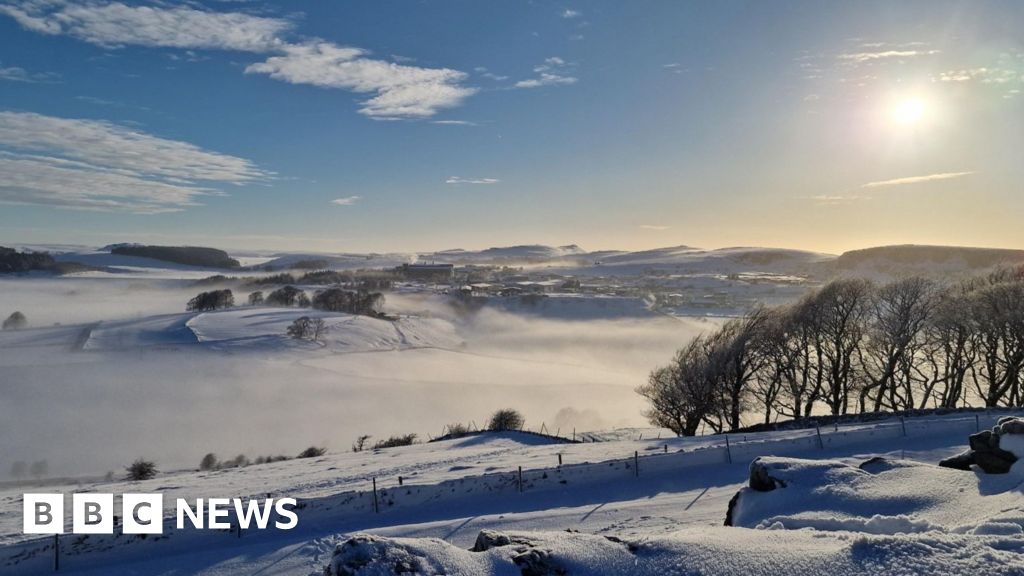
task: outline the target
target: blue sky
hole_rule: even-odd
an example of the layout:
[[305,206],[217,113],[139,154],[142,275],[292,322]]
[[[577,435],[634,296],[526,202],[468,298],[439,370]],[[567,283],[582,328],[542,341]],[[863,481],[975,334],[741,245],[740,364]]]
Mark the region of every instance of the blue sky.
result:
[[57,0],[0,1],[0,243],[103,243],[122,241],[202,244],[234,248],[333,250],[422,250],[524,243],[577,244],[589,249],[635,249],[682,244],[702,246],[770,245],[836,252],[871,245],[905,242],[1019,247],[1024,243],[1022,181],[1024,58],[1024,5],[1013,2],[478,2],[245,2],[130,3]]

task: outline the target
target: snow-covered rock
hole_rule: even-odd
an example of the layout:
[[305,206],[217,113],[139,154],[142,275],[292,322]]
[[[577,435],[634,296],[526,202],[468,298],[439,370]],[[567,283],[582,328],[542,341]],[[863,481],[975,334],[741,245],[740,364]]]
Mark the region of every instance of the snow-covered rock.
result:
[[785,574],[793,576],[876,575],[880,574],[1019,575],[1024,569],[1024,544],[1017,535],[969,535],[934,533],[895,536],[866,534],[852,537],[842,533],[703,527],[630,541],[599,535],[570,532],[512,532],[499,534],[511,544],[470,552],[435,538],[413,539],[357,536],[340,545],[324,572],[325,576],[361,576],[412,573],[418,574],[538,576],[561,575],[587,576],[628,574],[638,576],[674,574],[700,574],[708,576],[729,576],[745,574]]
[[859,465],[836,460],[809,460],[775,457],[761,457],[751,463],[749,486],[740,490],[730,504],[725,524],[750,528],[787,529],[813,528],[817,530],[888,534],[931,532],[970,532],[993,522],[1008,523],[1024,526],[1024,501],[1018,488],[1024,478],[1024,466],[1015,466],[1011,474],[1000,476],[977,474],[966,475],[958,471],[917,462],[874,458]]
[[969,436],[969,449],[962,453],[942,460],[939,465],[944,467],[962,470],[970,470],[972,465],[976,465],[985,472],[991,474],[1001,474],[1009,472],[1014,463],[1024,457],[1024,418],[1003,417],[991,431],[987,430]]

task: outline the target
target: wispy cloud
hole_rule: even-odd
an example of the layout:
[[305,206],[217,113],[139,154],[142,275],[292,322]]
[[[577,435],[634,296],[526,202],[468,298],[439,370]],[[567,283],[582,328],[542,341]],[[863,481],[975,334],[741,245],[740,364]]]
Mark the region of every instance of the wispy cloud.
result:
[[517,88],[535,88],[544,86],[563,85],[570,85],[576,83],[578,79],[568,74],[564,71],[573,65],[558,57],[550,57],[545,60],[543,64],[534,67],[534,71],[539,75],[534,78],[518,81],[513,86]]
[[27,83],[49,83],[58,81],[60,77],[57,73],[39,72],[33,73],[28,71],[23,68],[14,66],[10,67],[5,67],[0,64],[0,80]]
[[355,204],[363,198],[357,195],[347,196],[349,197],[338,198],[330,201],[331,204],[342,206],[350,206]]
[[[122,3],[96,1],[78,4],[62,0],[25,0],[17,3],[0,4],[0,13],[12,17],[25,28],[42,34],[70,36],[105,48],[118,48],[130,45],[198,50],[224,50],[271,54],[266,60],[246,67],[246,73],[267,75],[278,80],[373,95],[361,103],[360,113],[373,119],[426,118],[441,110],[459,105],[478,90],[461,84],[468,77],[465,73],[445,68],[428,68],[401,64],[371,57],[362,49],[342,46],[316,39],[295,42],[287,39],[295,25],[288,19],[257,16],[236,12],[217,12],[185,6],[130,6]],[[193,52],[186,52],[183,59],[201,58]]]
[[658,231],[662,231],[670,229],[672,227],[665,225],[641,224],[639,228],[647,230]]
[[232,184],[236,185],[269,180],[273,175],[242,158],[204,150],[190,143],[162,138],[119,125],[101,121],[59,118],[30,113],[0,112],[0,202],[39,205],[78,209],[148,213],[176,211],[198,204],[198,197],[223,194],[214,185]]
[[869,196],[859,195],[823,195],[818,195],[799,197],[796,199],[811,201],[818,205],[826,206],[839,205],[844,205],[862,201],[867,201],[873,199]]
[[869,182],[860,187],[865,189],[916,184],[935,181],[947,180],[958,178],[974,174],[973,170],[972,171],[958,172],[938,173],[919,176],[905,177],[886,180]]
[[879,60],[912,58],[922,56],[939,54],[940,50],[932,49],[930,50],[890,50],[866,51],[851,53],[842,53],[837,56],[838,60],[851,61],[857,63],[864,63]]
[[479,124],[475,122],[463,120],[435,120],[430,123],[441,125],[473,126],[478,126]]
[[480,185],[488,185],[500,183],[500,180],[493,178],[467,178],[455,176],[450,176],[445,181],[446,184],[457,185],[467,184]]
[[582,15],[580,11],[572,9],[565,9],[562,13],[562,18],[571,19],[576,18]]

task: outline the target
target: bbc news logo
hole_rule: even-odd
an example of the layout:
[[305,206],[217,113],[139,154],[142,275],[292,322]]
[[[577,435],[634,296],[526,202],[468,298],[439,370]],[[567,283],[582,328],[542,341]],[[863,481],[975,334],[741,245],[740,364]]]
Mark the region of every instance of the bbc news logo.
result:
[[[236,526],[246,531],[252,527],[259,529],[274,528],[285,530],[296,528],[298,518],[294,510],[297,501],[292,498],[249,500],[221,498],[197,499],[192,503],[179,497],[175,504],[176,527],[180,530],[189,525],[197,529],[232,529]],[[115,518],[121,518],[121,532],[125,534],[161,534],[164,528],[163,513],[163,495],[158,493],[142,493],[122,494],[120,514],[116,511],[114,493],[74,493],[72,497],[72,534],[113,534],[115,530]],[[65,533],[64,495],[48,493],[23,494],[23,533],[28,534],[61,534]]]

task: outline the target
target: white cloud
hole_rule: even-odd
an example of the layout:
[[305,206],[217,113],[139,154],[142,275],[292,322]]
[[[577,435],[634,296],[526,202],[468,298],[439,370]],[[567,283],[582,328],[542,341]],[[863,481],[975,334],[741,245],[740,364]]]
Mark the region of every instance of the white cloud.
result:
[[641,224],[639,228],[647,230],[658,231],[662,231],[670,229],[672,227],[665,225]]
[[537,77],[516,82],[513,87],[520,88],[535,88],[544,86],[565,85],[570,85],[576,83],[578,79],[565,73],[564,70],[572,65],[559,57],[555,56],[544,59],[544,63],[534,67],[534,72],[538,73]]
[[349,197],[338,198],[330,201],[330,203],[341,206],[349,206],[353,205],[363,198],[357,195],[347,196]]
[[[45,34],[71,36],[96,45],[113,48],[131,45],[188,49],[214,49],[274,54],[263,62],[252,64],[245,69],[247,73],[264,74],[281,81],[347,90],[372,96],[362,102],[361,114],[377,119],[422,118],[432,116],[442,109],[458,106],[478,89],[461,85],[468,75],[456,70],[403,65],[369,57],[367,52],[359,48],[339,46],[323,40],[311,40],[297,43],[284,39],[294,26],[286,19],[254,16],[236,12],[216,12],[181,6],[131,6],[116,2],[93,2],[74,4],[64,0],[26,0],[19,3],[0,4],[0,14],[11,16],[25,28]],[[197,59],[198,55],[186,53],[187,58]]]
[[195,9],[185,6],[166,7],[146,6],[131,6],[117,2],[106,3],[92,2],[78,4],[60,0],[28,0],[12,4],[0,4],[0,13],[6,13],[27,29],[50,35],[64,34],[104,47],[131,45],[184,48],[215,49],[261,52],[273,49],[281,44],[280,36],[292,28],[291,22],[283,19],[261,17],[235,12],[221,13]]
[[198,196],[221,194],[214,184],[243,184],[267,180],[273,176],[245,159],[204,150],[190,143],[162,138],[103,121],[58,118],[30,113],[0,112],[0,202],[7,203],[45,205],[68,208],[149,213],[175,211],[198,204]]
[[861,188],[874,188],[914,184],[958,178],[969,175],[974,174],[973,171],[941,173],[927,175],[907,177],[879,181],[869,182],[861,186]]
[[266,74],[275,79],[295,84],[307,84],[322,87],[344,89],[359,93],[377,93],[372,97],[362,102],[363,106],[358,112],[373,118],[420,118],[432,116],[440,110],[457,106],[466,98],[475,93],[476,89],[458,85],[468,75],[456,70],[423,68],[396,64],[365,57],[367,52],[357,48],[338,46],[325,41],[285,46],[283,55],[270,57],[265,62],[249,65],[245,73]]
[[568,19],[572,19],[581,16],[581,12],[573,9],[565,9],[562,14],[562,18]]
[[465,178],[456,176],[448,177],[445,182],[447,184],[461,185],[462,184],[487,185],[496,184],[500,182],[500,180],[492,178]]

